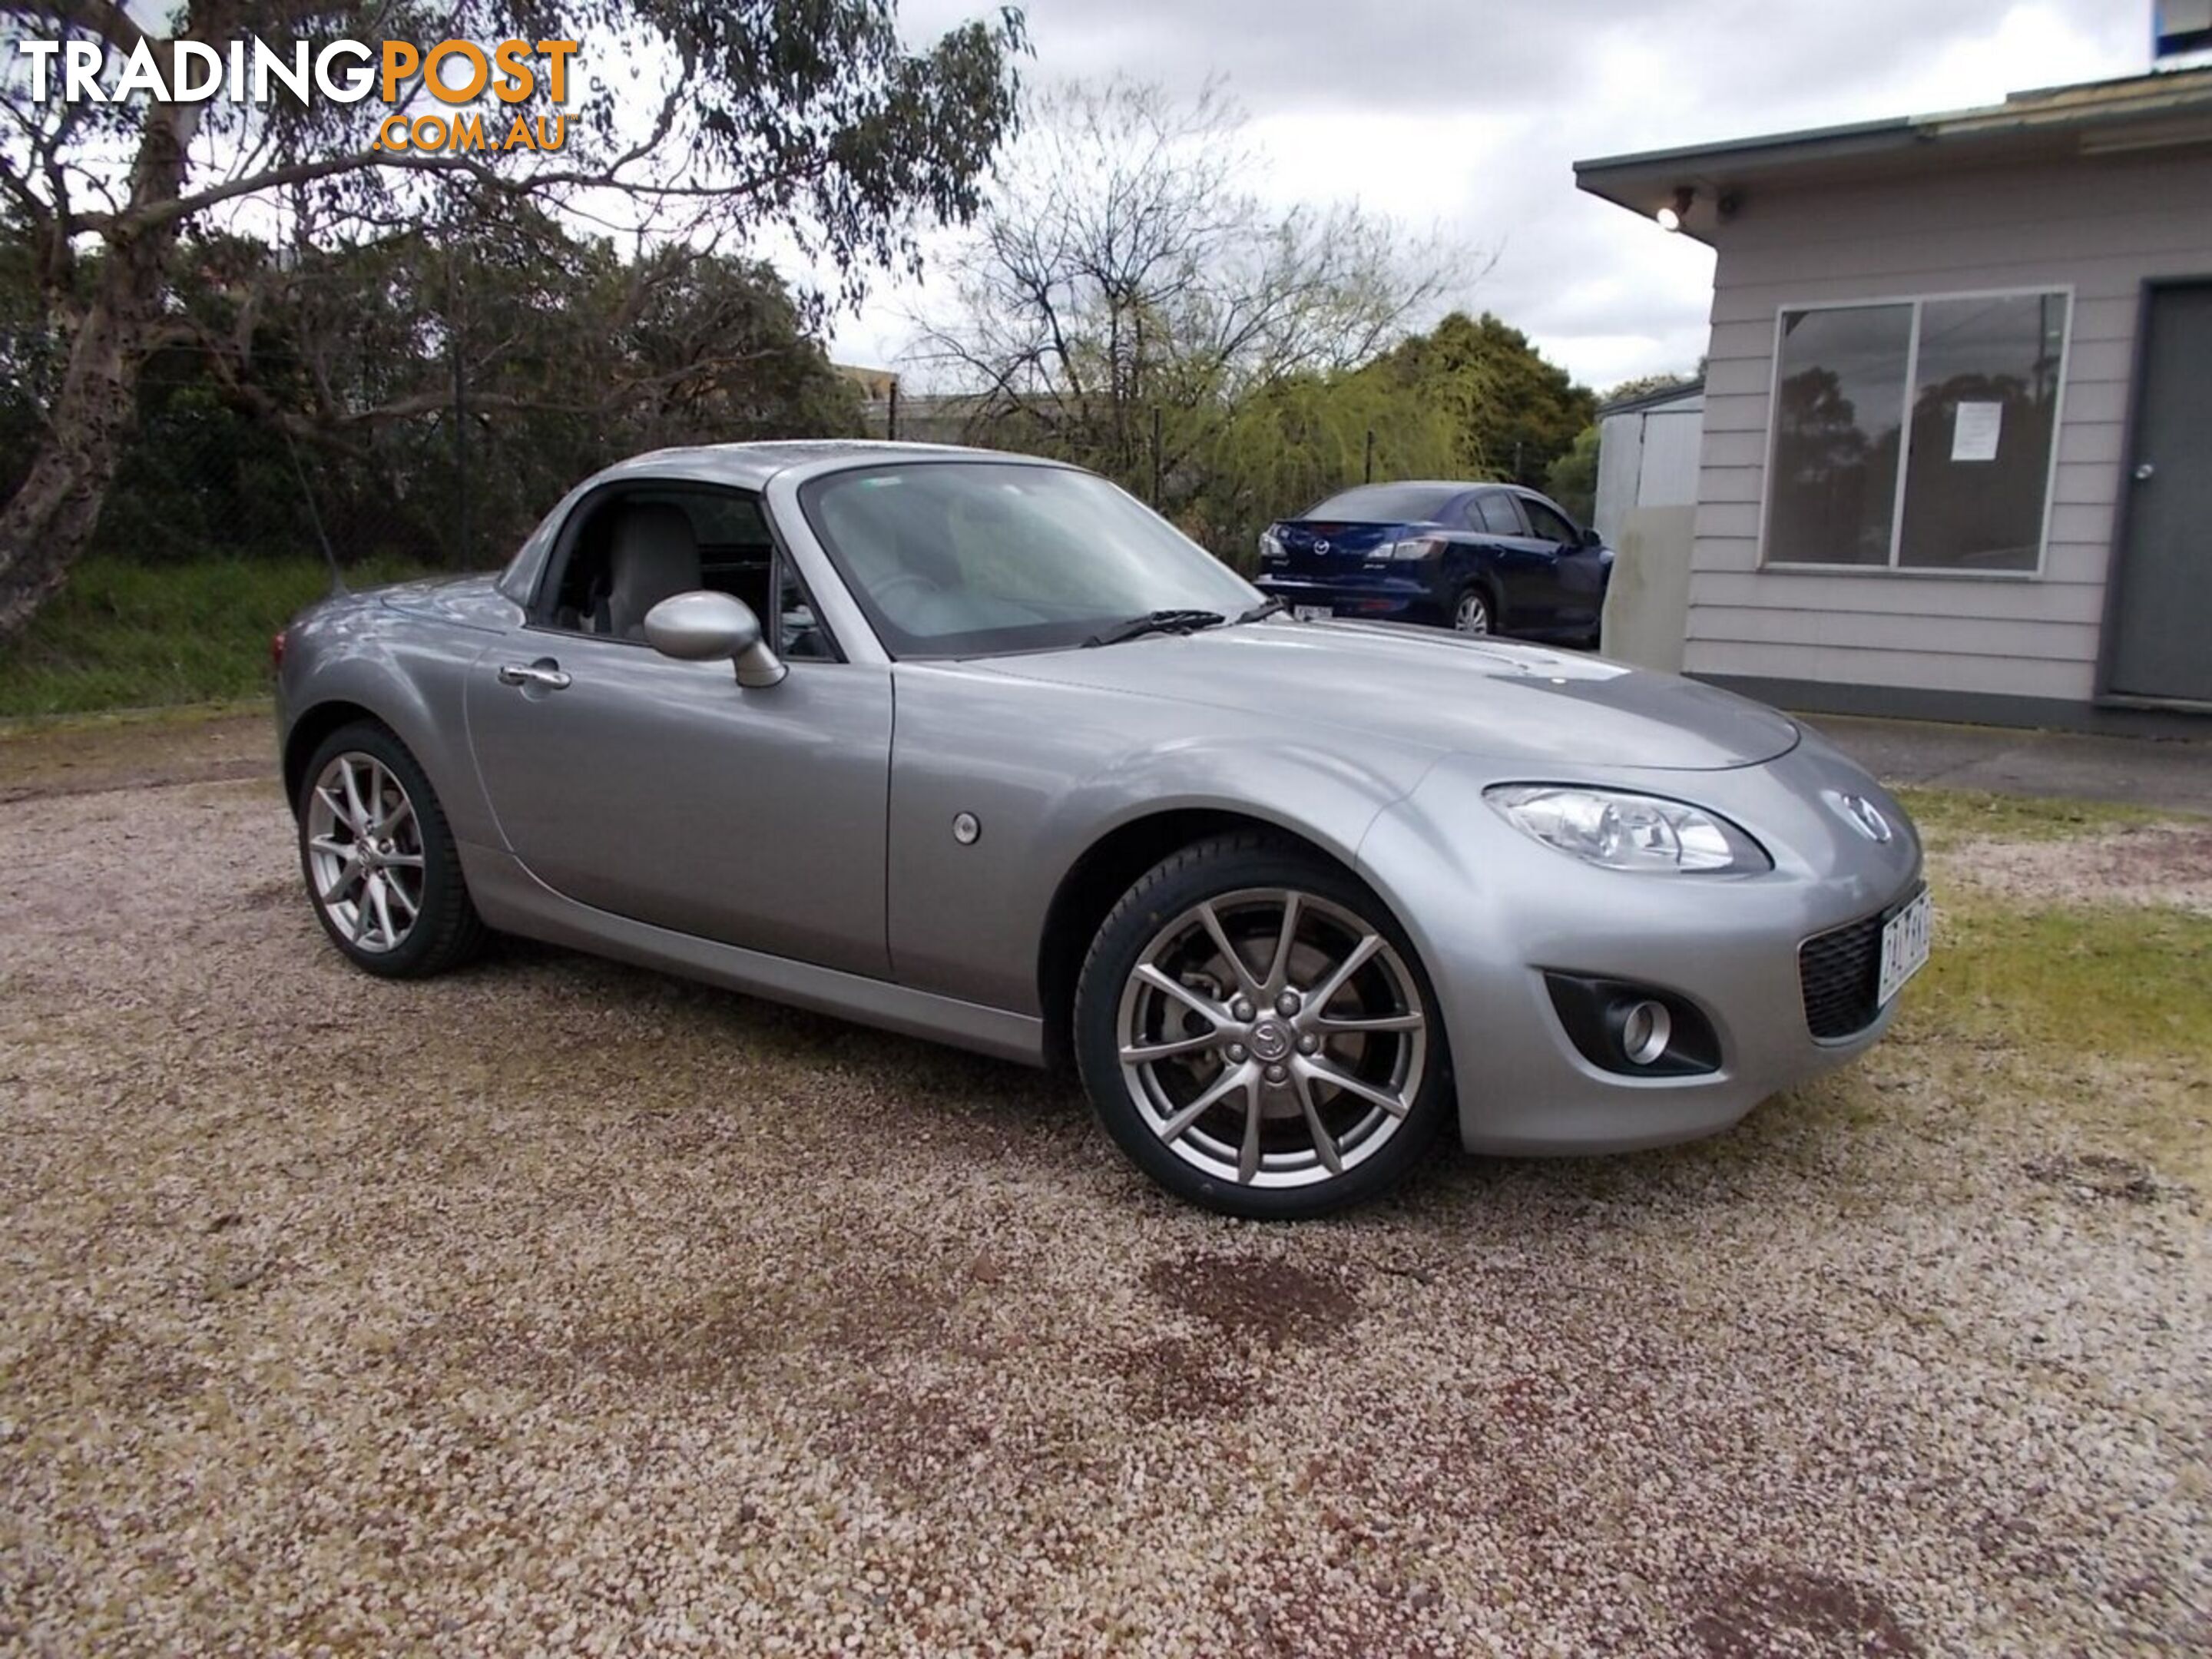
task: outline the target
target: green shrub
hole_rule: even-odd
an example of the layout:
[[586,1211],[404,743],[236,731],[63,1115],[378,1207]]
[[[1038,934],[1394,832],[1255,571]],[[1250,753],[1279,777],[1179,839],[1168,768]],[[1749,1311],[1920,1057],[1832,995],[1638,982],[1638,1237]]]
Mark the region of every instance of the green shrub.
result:
[[[0,716],[40,715],[222,700],[260,695],[269,690],[270,638],[295,612],[329,590],[329,570],[317,557],[208,560],[182,564],[143,565],[111,555],[88,558],[74,570],[66,590],[38,616],[26,637],[0,654]],[[392,564],[374,564],[347,573],[354,586],[402,579],[416,572]]]

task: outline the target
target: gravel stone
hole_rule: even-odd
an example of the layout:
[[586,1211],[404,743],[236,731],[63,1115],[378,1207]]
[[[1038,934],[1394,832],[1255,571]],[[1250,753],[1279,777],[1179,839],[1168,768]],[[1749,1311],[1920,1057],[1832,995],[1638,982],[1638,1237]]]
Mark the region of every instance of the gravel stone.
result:
[[1970,840],[1938,861],[1955,880],[2017,904],[2132,904],[2166,907],[2212,916],[2212,820],[2192,819],[2145,825],[2100,836],[2039,841]]
[[1342,1219],[1289,1229],[1226,1221],[1175,1206],[1120,1161],[1066,1082],[574,956],[515,944],[441,981],[391,985],[349,969],[307,912],[284,809],[268,781],[161,781],[16,793],[0,818],[0,1651],[42,1654],[1700,1655],[2106,1654],[2212,1650],[2212,1285],[2200,1197],[2133,1147],[2102,1144],[2002,1054],[1907,1020],[1865,1063],[1765,1105],[1735,1133],[1693,1147],[1615,1159],[1504,1163],[1448,1153],[1396,1199]]

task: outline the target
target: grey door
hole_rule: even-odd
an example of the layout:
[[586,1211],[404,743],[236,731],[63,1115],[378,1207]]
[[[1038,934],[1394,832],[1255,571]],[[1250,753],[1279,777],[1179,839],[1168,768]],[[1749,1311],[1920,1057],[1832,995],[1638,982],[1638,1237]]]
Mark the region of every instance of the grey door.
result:
[[2115,694],[2212,703],[2212,652],[2206,635],[2212,626],[2212,283],[2149,289],[2132,444],[2121,487],[2128,493],[2109,660],[2109,689]]
[[[465,695],[469,734],[489,799],[515,856],[550,889],[587,905],[658,926],[824,966],[881,977],[889,972],[884,884],[893,692],[886,667],[798,660],[776,687],[740,690],[727,664],[674,662],[641,644],[535,628],[517,629],[474,665]],[[544,667],[549,675],[510,685],[499,672],[503,666]]]

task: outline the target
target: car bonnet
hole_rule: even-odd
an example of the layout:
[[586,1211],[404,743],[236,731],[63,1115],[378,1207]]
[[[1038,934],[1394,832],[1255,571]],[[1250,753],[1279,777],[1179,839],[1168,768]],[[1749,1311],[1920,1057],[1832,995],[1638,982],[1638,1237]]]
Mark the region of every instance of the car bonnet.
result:
[[1682,678],[1565,651],[1403,627],[1275,620],[1102,647],[989,659],[973,665],[1000,676],[1279,719],[1293,729],[1334,732],[1338,741],[1389,738],[1532,767],[1613,765],[1662,769],[1715,769],[1757,764],[1788,752],[1800,739],[1795,722],[1766,706]]

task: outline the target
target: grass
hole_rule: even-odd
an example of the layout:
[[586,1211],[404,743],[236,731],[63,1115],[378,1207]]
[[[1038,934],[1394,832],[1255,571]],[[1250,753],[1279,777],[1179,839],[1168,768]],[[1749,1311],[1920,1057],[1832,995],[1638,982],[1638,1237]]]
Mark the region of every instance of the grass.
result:
[[2146,823],[2168,822],[2190,816],[2170,810],[2060,798],[2039,798],[1990,792],[1916,787],[1897,788],[1893,793],[1908,811],[1929,850],[1941,852],[1971,840],[2051,841],[2105,834]]
[[[2212,915],[2170,905],[2112,902],[2054,891],[1998,894],[1947,878],[1940,856],[1935,867],[1939,928],[1929,964],[1907,990],[1895,1039],[1919,1089],[1865,1097],[1884,1119],[1911,1100],[1942,1102],[2027,1146],[2075,1148],[2088,1157],[2140,1160],[2163,1178],[2212,1189]],[[2124,805],[1923,788],[1899,792],[1937,853],[1983,842],[2045,842],[2104,835],[2148,823],[2173,823],[2192,815]]]
[[[210,562],[167,567],[146,566],[115,558],[89,558],[76,568],[64,592],[38,617],[26,637],[0,656],[0,716],[43,716],[235,700],[262,696],[268,690],[270,637],[300,610],[329,589],[329,571],[319,558]],[[349,572],[356,586],[398,580],[419,572],[393,565]]]
[[2212,1069],[2212,918],[2177,909],[2145,906],[2078,906],[2031,909],[1956,898],[1940,905],[1943,937],[1908,996],[1915,1017],[1972,1040],[1999,1039],[2012,1048],[2056,1048],[2116,1059],[2191,1058]]

